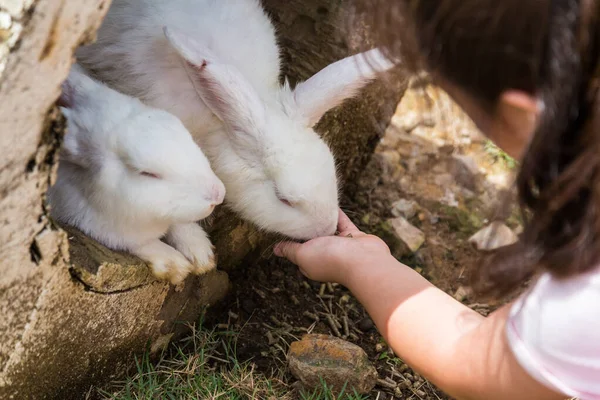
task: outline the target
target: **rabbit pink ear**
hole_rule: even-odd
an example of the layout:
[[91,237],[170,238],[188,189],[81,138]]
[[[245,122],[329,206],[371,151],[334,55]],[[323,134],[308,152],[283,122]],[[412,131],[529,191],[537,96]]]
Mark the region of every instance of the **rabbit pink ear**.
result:
[[235,135],[257,133],[264,124],[265,120],[265,109],[262,101],[254,89],[236,68],[230,65],[220,64],[208,50],[203,48],[180,31],[164,27],[164,33],[171,46],[185,59],[196,90],[201,98],[216,116],[226,124]]
[[73,86],[69,84],[68,80],[62,84],[61,89],[61,93],[57,101],[57,105],[64,108],[69,109],[73,108],[74,104],[74,90]]
[[376,77],[378,73],[391,69],[396,64],[387,59],[377,48],[367,52],[348,57],[331,64],[304,82],[298,84],[294,91],[294,98],[299,109],[308,120],[311,127],[315,125],[327,111],[339,105],[345,100],[355,96],[360,89]]
[[76,108],[84,103],[90,102],[90,94],[98,85],[89,77],[85,73],[84,69],[78,64],[74,64],[71,69],[67,78],[61,85],[61,93],[57,101],[58,106],[68,109]]

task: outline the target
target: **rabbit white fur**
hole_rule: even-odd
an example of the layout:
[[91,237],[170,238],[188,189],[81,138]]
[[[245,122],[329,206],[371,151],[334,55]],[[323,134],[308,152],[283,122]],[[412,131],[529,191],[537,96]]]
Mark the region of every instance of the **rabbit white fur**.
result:
[[280,62],[274,27],[257,0],[114,0],[94,44],[80,48],[77,55],[86,68],[120,91],[138,97],[148,104],[171,112],[179,117],[205,151],[215,171],[227,187],[226,202],[236,211],[262,228],[302,240],[335,233],[337,223],[338,191],[334,159],[329,148],[312,129],[326,111],[354,95],[379,72],[394,66],[376,50],[371,50],[368,62],[363,54],[346,58],[331,65],[291,90],[288,84],[279,85]]
[[[61,152],[57,181],[49,191],[48,198],[52,216],[59,222],[77,227],[86,234],[112,249],[128,251],[148,262],[155,276],[175,284],[179,283],[190,273],[203,273],[215,267],[212,245],[206,234],[196,222],[210,215],[216,205],[224,201],[225,187],[211,169],[208,161],[180,120],[168,112],[146,106],[138,100],[119,93],[88,77],[79,66],[75,64],[64,84],[59,103],[67,120],[67,130]],[[159,240],[164,236],[169,245]]]

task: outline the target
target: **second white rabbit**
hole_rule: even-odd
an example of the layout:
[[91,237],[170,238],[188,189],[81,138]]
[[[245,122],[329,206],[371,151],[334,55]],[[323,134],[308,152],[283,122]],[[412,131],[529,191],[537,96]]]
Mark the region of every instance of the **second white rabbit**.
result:
[[[148,107],[136,99],[123,95],[89,78],[79,66],[75,64],[63,86],[63,92],[59,101],[68,123],[59,165],[57,181],[50,190],[48,196],[52,216],[61,223],[71,225],[110,248],[131,252],[149,263],[155,276],[175,284],[180,283],[190,273],[202,273],[214,268],[215,264],[212,246],[205,232],[196,222],[210,215],[215,207],[223,201],[225,192],[224,186],[211,169],[208,161],[183,125],[176,117],[165,111]],[[165,235],[167,244],[160,240]]]

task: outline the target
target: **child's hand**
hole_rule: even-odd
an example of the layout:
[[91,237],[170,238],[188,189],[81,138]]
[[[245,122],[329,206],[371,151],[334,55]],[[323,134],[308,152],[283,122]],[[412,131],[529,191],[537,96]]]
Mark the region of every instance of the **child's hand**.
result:
[[378,237],[361,232],[340,209],[339,213],[338,228],[339,234],[336,236],[322,237],[311,240],[303,244],[288,242],[278,244],[274,250],[275,255],[286,258],[297,265],[303,274],[312,280],[326,282],[337,282],[345,285],[348,278],[354,268],[359,268],[369,261],[374,261],[379,257],[385,257],[390,255],[390,251],[387,245]]

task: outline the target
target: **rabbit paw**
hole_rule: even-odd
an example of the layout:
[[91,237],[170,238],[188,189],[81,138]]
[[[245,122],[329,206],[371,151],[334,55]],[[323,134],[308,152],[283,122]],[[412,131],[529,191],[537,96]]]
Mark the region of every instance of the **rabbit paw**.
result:
[[183,254],[193,265],[192,272],[196,274],[203,274],[212,270],[216,267],[214,248],[207,235],[203,229],[197,223],[189,223],[187,224],[180,224],[172,226],[168,233],[166,238],[169,243]]
[[168,281],[174,285],[181,284],[194,268],[188,259],[178,251],[172,247],[158,240],[156,240],[132,250],[132,253],[136,255],[148,263],[155,277],[162,280]]

